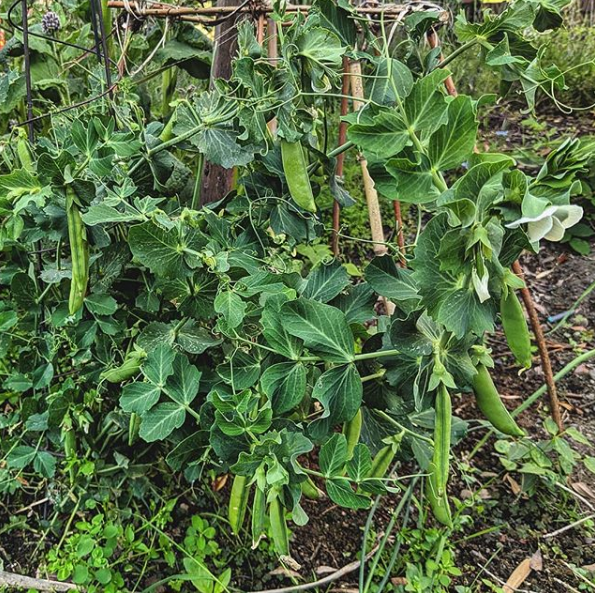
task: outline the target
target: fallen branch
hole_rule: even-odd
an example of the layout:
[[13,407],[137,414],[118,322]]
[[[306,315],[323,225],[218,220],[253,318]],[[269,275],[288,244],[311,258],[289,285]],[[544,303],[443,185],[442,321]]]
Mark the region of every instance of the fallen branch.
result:
[[45,592],[58,592],[75,590],[79,590],[76,585],[69,583],[35,578],[2,571],[0,571],[0,587],[4,586],[25,589],[32,589]]
[[551,538],[561,534],[591,519],[595,518],[595,514],[590,514],[559,529],[552,532],[546,534],[541,537],[544,539]]
[[[252,592],[250,593],[288,593],[296,591],[302,591],[324,586],[339,579],[347,574],[353,572],[359,568],[361,564],[361,560],[359,560],[348,564],[329,575],[317,581],[313,582],[281,588]],[[378,546],[377,546],[367,554],[364,561],[366,561],[376,553]]]

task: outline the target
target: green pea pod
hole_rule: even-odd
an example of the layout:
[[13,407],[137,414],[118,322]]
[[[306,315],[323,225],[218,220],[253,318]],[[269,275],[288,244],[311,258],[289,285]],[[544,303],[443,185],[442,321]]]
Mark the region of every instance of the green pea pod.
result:
[[139,435],[141,420],[141,418],[139,414],[132,412],[129,419],[128,434],[128,445],[131,446],[135,443]]
[[452,409],[450,396],[445,386],[441,384],[438,389],[435,402],[434,450],[432,463],[435,470],[432,480],[435,487],[437,496],[441,497],[445,494],[449,471],[450,443],[452,419]]
[[[71,428],[62,428],[62,439],[64,447],[64,451],[65,457],[67,461],[71,461],[76,455],[76,436],[75,431]],[[74,467],[69,467],[69,474],[70,482],[73,483],[75,479],[75,472]]]
[[289,142],[281,139],[281,146],[283,167],[288,187],[292,198],[296,204],[305,210],[312,212],[316,212],[316,207],[308,173],[306,160],[304,154],[303,148],[300,142]]
[[136,375],[139,371],[142,363],[146,357],[146,353],[144,351],[135,349],[130,351],[126,356],[122,364],[118,367],[106,370],[101,373],[101,378],[111,383],[120,383]]
[[66,208],[68,229],[72,266],[72,276],[69,299],[69,312],[71,315],[75,313],[83,306],[84,300],[87,290],[89,278],[89,253],[88,244],[86,238],[86,230],[78,207],[75,200],[76,196],[74,190],[71,186],[67,186],[66,191]]
[[289,540],[284,508],[280,501],[278,496],[275,496],[270,503],[269,508],[269,515],[272,538],[275,550],[279,556],[289,556]]
[[303,495],[310,499],[319,500],[324,497],[324,493],[317,487],[311,478],[307,478],[306,480],[301,483],[301,487]]
[[32,159],[28,144],[28,142],[25,137],[20,136],[17,141],[17,154],[22,168],[32,173],[34,169]]
[[228,510],[228,518],[233,534],[238,535],[243,524],[249,499],[250,485],[247,477],[237,475],[234,479],[230,496]]
[[485,366],[480,364],[477,368],[477,373],[473,380],[473,388],[475,392],[477,404],[479,408],[489,422],[499,431],[507,435],[521,437],[526,433],[519,427],[502,402],[488,370]]
[[343,430],[343,434],[345,435],[347,442],[347,458],[350,459],[353,455],[354,450],[360,439],[363,417],[361,407],[352,419],[344,423]]
[[530,368],[532,362],[531,349],[531,339],[527,323],[522,306],[516,294],[512,288],[508,288],[507,295],[502,294],[500,305],[502,324],[507,341],[511,351],[518,363],[525,368]]
[[439,522],[448,527],[452,527],[452,518],[450,508],[446,494],[438,495],[433,477],[438,474],[438,471],[431,462],[429,468],[430,475],[426,483],[425,494],[430,504],[434,516]]
[[266,496],[264,491],[257,485],[254,497],[252,511],[252,519],[251,523],[252,531],[252,549],[256,549],[265,532],[266,506]]
[[376,478],[383,478],[386,474],[395,456],[395,451],[393,445],[388,445],[384,447],[377,453],[372,462],[372,466],[369,477]]

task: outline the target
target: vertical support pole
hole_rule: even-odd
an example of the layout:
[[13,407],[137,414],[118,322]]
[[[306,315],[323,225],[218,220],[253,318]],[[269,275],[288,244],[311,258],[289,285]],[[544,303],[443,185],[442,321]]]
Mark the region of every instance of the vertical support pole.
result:
[[[104,64],[107,88],[109,89],[109,95],[110,99],[113,99],[113,94],[110,67],[110,62],[104,18],[103,10],[101,0],[91,0],[91,2],[96,2],[96,10],[98,18],[102,52],[104,60]],[[111,26],[110,28],[110,34],[111,32]]]
[[32,96],[32,87],[30,61],[30,52],[28,32],[28,11],[27,0],[21,0],[23,38],[24,60],[24,70],[26,85],[26,105],[27,117],[28,139],[32,144],[34,141],[33,113]]
[[[229,18],[215,28],[215,34],[214,51],[210,77],[210,84],[213,88],[214,80],[221,78],[227,80],[231,77],[231,62],[237,47],[237,30],[235,18]],[[203,167],[202,184],[200,195],[202,204],[216,202],[233,189],[234,183],[234,170],[211,163],[206,160]],[[218,0],[217,7],[236,7],[240,5],[240,0]]]
[[[360,154],[359,159],[362,174],[372,239],[374,242],[374,252],[376,256],[382,256],[388,254],[388,249],[386,245],[377,190],[368,169],[367,162],[364,156]],[[363,106],[364,92],[361,63],[356,60],[350,63],[351,86],[353,98],[353,110],[357,111]],[[383,298],[387,315],[392,315],[395,310],[395,305],[387,299]]]
[[[545,378],[548,392],[552,418],[562,432],[564,428],[556,386],[546,342],[533,300],[529,289],[525,286],[521,291],[521,296],[525,305],[536,340],[540,356],[542,368]],[[524,273],[520,264],[517,260],[512,267],[513,272],[522,279],[524,279]]]
[[[267,56],[268,54],[269,62],[276,67],[278,55],[278,40],[277,23],[272,19],[267,19],[268,21],[267,25],[268,39]],[[272,136],[275,137],[277,132],[277,120],[273,119],[268,122],[268,128]]]
[[[349,78],[350,74],[349,59],[344,56],[343,61],[342,96],[340,110],[341,117],[347,115],[349,107],[349,101],[348,97],[349,93],[350,82]],[[335,257],[338,257],[340,253],[339,244],[340,212],[340,205],[338,201],[334,199],[333,206],[333,213],[332,222],[333,226],[332,235],[332,251]],[[343,145],[346,141],[347,123],[341,120],[339,125],[338,138],[338,146]],[[341,178],[344,173],[344,163],[345,153],[343,152],[337,156],[336,175]]]
[[399,263],[401,267],[405,268],[407,265],[405,255],[405,248],[404,233],[402,215],[401,208],[401,204],[399,200],[394,200],[393,204],[395,219],[397,226],[397,242],[399,249],[400,254]]

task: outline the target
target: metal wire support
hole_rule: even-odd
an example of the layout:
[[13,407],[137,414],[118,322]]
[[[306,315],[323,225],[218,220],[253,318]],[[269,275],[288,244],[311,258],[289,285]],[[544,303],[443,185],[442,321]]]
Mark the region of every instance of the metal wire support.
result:
[[24,58],[24,70],[26,85],[26,97],[28,138],[31,143],[35,141],[33,122],[32,120],[33,116],[32,89],[30,59],[30,53],[28,33],[28,11],[27,0],[21,0],[22,14],[22,23]]
[[104,25],[103,12],[101,0],[91,0],[91,4],[95,3],[95,13],[99,22],[99,29],[101,44],[101,52],[98,52],[98,56],[102,53],[104,58],[103,62],[105,67],[106,84],[108,89],[111,89],[108,94],[110,98],[113,98],[113,92],[111,79],[110,64],[105,26]]

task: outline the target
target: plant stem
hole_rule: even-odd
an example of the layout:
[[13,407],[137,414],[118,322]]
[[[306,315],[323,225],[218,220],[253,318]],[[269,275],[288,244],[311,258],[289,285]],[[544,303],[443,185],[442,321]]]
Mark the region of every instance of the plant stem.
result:
[[385,420],[409,434],[413,437],[426,442],[433,447],[434,443],[432,439],[416,432],[408,428],[401,424],[392,417],[382,410],[374,410],[376,414]]
[[382,351],[359,354],[354,356],[354,361],[357,361],[373,359],[386,357],[398,355],[400,351],[392,349],[394,350],[382,350]]
[[477,39],[473,39],[468,41],[459,47],[441,61],[435,68],[443,68],[460,56],[463,53],[478,43]]

